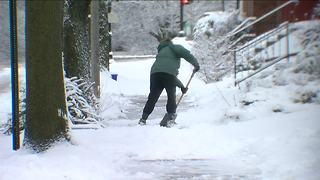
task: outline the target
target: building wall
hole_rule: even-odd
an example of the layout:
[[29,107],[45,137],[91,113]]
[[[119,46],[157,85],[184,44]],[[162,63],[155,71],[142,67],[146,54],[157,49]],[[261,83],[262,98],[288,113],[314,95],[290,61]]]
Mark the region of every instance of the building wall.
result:
[[[279,24],[279,20],[281,19],[281,13],[279,12],[271,15],[266,18],[258,23],[253,27],[255,32],[258,34],[264,33],[265,32],[274,28]],[[278,7],[279,3],[279,1],[275,0],[274,1],[266,0],[255,0],[253,6],[254,6],[253,11],[253,15],[258,18]]]
[[[320,3],[320,0],[299,0],[298,4],[293,3],[284,8],[276,13],[266,18],[253,26],[252,31],[258,35],[267,31],[274,28],[283,22],[286,21],[294,22],[299,21],[307,20],[311,19],[313,11],[317,3]],[[289,0],[242,0],[241,5],[242,14],[246,17],[256,17],[258,18],[274,9],[279,6],[288,1]]]
[[[312,14],[315,7],[316,7],[317,3],[320,3],[320,0],[300,0],[298,4],[292,4],[285,8],[284,9],[282,12],[282,20],[284,21],[289,20],[287,21],[293,22],[300,21],[309,20],[312,18]],[[283,1],[285,0],[281,0]]]
[[[242,3],[242,14],[246,17],[256,17],[258,18],[274,9],[274,8],[278,6],[279,3],[278,0],[272,0],[274,1],[266,0],[243,0]],[[260,34],[269,30],[277,26],[278,23],[281,17],[281,13],[276,13],[259,22],[252,27],[252,31],[257,34]]]
[[253,16],[253,1],[249,0],[245,0],[241,2],[242,6],[242,13],[244,16],[249,17]]

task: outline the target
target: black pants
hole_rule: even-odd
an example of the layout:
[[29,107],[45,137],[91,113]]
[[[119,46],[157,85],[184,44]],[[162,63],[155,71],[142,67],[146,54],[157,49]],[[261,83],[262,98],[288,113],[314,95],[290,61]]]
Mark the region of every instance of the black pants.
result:
[[153,110],[155,106],[155,105],[159,98],[164,88],[165,89],[166,89],[167,96],[167,100],[166,109],[168,113],[175,113],[176,111],[176,77],[173,75],[167,73],[157,72],[159,73],[155,73],[151,74],[150,79],[150,92],[145,106],[143,110],[143,116],[142,118],[146,119]]

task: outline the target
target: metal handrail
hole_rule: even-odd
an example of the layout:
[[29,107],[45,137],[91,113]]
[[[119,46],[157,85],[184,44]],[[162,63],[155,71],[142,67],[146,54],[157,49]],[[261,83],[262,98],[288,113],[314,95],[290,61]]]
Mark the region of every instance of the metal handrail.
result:
[[[235,49],[229,49],[229,51],[234,52],[234,71],[235,85],[236,85],[245,80],[251,77],[266,68],[266,67],[261,69],[250,75],[242,79],[237,81],[237,60],[236,56],[238,51],[243,51],[244,49],[256,44],[264,41],[275,34],[276,33],[281,32],[286,26],[287,48],[287,54],[284,56],[280,57],[272,63],[267,66],[268,67],[281,60],[285,58],[287,58],[289,62],[289,56],[290,58],[291,54],[289,54],[289,37],[288,39],[289,29],[288,31],[289,24],[288,22],[284,22],[276,28],[258,37],[254,40],[246,44],[239,48]],[[268,17],[274,13],[282,9],[292,3],[298,3],[298,0],[290,0],[285,3],[255,20],[251,23],[239,29],[232,33],[227,35],[226,38],[229,38],[235,35],[253,25]]]
[[293,53],[291,54],[287,54],[283,56],[281,56],[275,59],[275,60],[261,68],[259,70],[252,73],[248,75],[248,76],[237,81],[236,79],[235,81],[235,85],[236,85],[257,74],[267,68],[284,59],[286,59],[290,57],[290,56],[294,56],[298,54],[297,53]]
[[244,27],[229,35],[226,36],[229,37],[230,37],[235,35],[251,26],[255,24],[268,17],[274,13],[278,11],[292,3],[296,3],[299,1],[297,0],[291,0],[287,1],[287,2],[283,4],[271,11],[255,20],[251,23]]
[[261,35],[260,38],[258,35],[257,39],[254,40],[249,42],[248,44],[244,44],[244,45],[232,51],[239,51],[245,48],[257,43],[266,39],[278,32],[282,30],[288,26],[289,22],[287,21],[281,24],[276,28],[266,33]]
[[243,34],[243,35],[231,44],[228,48],[229,50],[227,51],[234,51],[237,49],[232,50],[231,48],[235,46],[241,41],[247,38],[252,38],[256,37],[256,34]]
[[[289,24],[288,22],[284,22],[275,29],[262,35],[255,40],[246,44],[243,46],[234,50],[233,49],[234,55],[234,70],[235,86],[245,80],[251,77],[260,72],[268,67],[285,58],[287,58],[289,62],[289,57],[296,54],[289,54],[289,40],[288,36],[289,32]],[[285,56],[279,57],[271,63],[265,67],[260,69],[244,78],[240,79],[242,80],[237,80],[237,57],[236,55],[238,51],[243,51],[243,49],[247,48],[267,40],[270,36],[273,36],[281,32],[281,31],[286,28],[286,35],[285,35],[287,38],[287,51]]]
[[243,21],[243,22],[230,32],[229,31],[228,35],[231,34],[232,34],[238,30],[243,26],[249,22],[249,21],[253,21],[256,20],[256,17],[249,17],[247,18]]

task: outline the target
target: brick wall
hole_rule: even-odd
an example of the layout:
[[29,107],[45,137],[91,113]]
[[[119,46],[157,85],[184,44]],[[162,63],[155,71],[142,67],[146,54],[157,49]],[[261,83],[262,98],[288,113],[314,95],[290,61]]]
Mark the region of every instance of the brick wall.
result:
[[[272,29],[280,24],[285,21],[295,22],[298,21],[307,20],[311,19],[313,10],[318,2],[320,4],[320,0],[299,0],[298,4],[293,3],[280,11],[270,16],[253,26],[252,31],[258,35]],[[251,17],[253,16],[258,18],[274,9],[279,6],[288,1],[289,0],[242,0],[243,10],[243,14],[247,17]]]
[[[284,9],[282,12],[282,20],[285,21],[287,20],[291,22],[301,21],[305,20],[309,20],[312,18],[312,14],[315,7],[316,7],[317,3],[320,3],[320,0],[300,0],[298,4],[292,4],[285,8]],[[281,0],[283,1],[285,0]]]

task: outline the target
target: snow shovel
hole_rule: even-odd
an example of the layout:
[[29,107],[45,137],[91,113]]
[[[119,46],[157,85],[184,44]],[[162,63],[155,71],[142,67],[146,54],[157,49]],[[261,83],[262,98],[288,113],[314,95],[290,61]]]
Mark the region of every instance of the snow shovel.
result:
[[[166,113],[161,122],[160,121],[160,126],[165,127],[172,127],[175,123],[176,125],[175,120],[177,116],[177,114],[176,113],[172,115],[171,113],[171,115],[167,113]],[[186,87],[187,89],[189,85],[196,72],[194,70],[190,77],[187,83]],[[178,100],[177,104],[177,108],[180,103],[184,95],[183,92],[182,94]]]

